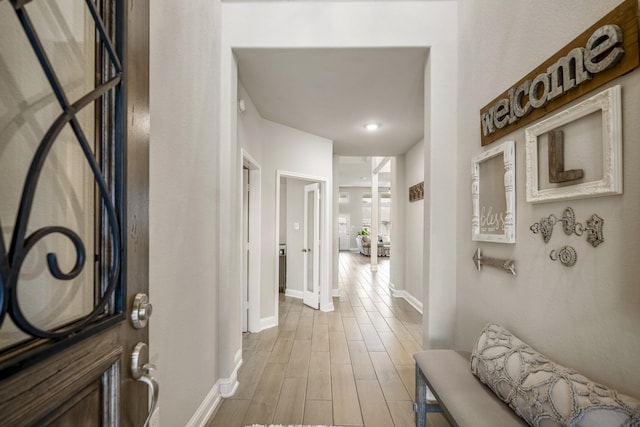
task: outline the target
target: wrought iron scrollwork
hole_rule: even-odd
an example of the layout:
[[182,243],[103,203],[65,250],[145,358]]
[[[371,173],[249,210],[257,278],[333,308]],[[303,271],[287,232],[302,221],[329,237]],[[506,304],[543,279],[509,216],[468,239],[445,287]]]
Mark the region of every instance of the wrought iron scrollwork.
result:
[[[73,103],[69,101],[25,8],[29,1],[11,0],[12,5],[61,108],[62,112],[50,126],[40,142],[29,167],[23,188],[10,246],[8,250],[3,236],[0,232],[0,326],[9,315],[17,327],[33,338],[59,339],[75,335],[84,330],[101,315],[106,313],[109,302],[115,295],[121,282],[120,270],[123,247],[120,219],[123,212],[117,206],[116,197],[110,189],[95,158],[88,140],[76,116],[83,108],[116,92],[122,92],[123,69],[113,44],[93,1],[89,0],[85,2],[96,26],[96,31],[109,72],[103,76],[94,89]],[[32,249],[45,237],[53,234],[62,235],[72,243],[75,249],[75,262],[69,271],[63,271],[60,267],[56,253],[48,253],[46,258],[49,272],[56,279],[68,281],[78,277],[82,271],[87,258],[87,252],[79,235],[69,228],[53,225],[38,229],[27,235],[37,185],[48,154],[63,128],[69,125],[82,151],[94,178],[100,197],[102,211],[107,225],[110,253],[104,257],[108,264],[105,282],[97,297],[91,312],[74,323],[55,330],[45,330],[35,325],[25,316],[18,297],[19,276],[25,260]],[[123,120],[120,116],[115,126],[122,126]],[[113,107],[122,115],[122,108]],[[121,97],[115,104],[122,102]],[[121,170],[121,164],[115,168]]]
[[586,222],[586,227],[581,223],[576,221],[576,216],[572,207],[567,207],[563,212],[562,216],[559,220],[553,213],[547,217],[543,218],[538,222],[531,225],[530,230],[535,234],[541,234],[545,243],[549,242],[555,225],[559,222],[562,224],[562,229],[567,236],[574,234],[581,237],[586,231],[587,235],[586,240],[590,244],[595,247],[604,242],[603,229],[604,219],[594,213]]

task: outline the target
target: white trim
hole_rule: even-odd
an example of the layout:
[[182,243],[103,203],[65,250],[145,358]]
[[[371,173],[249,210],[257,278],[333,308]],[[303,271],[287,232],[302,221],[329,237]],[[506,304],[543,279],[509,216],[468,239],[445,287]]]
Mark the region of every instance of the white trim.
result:
[[[250,235],[249,249],[252,259],[261,260],[261,191],[262,187],[261,178],[261,165],[243,148],[241,148],[241,164],[239,170],[241,175],[243,166],[247,165],[250,175],[249,180],[250,184],[249,201],[249,222],[253,231]],[[250,262],[248,277],[249,287],[248,291],[249,309],[248,321],[247,325],[249,332],[258,332],[261,330],[260,317],[260,279],[261,273],[260,262]],[[240,206],[240,212],[243,212],[243,202],[242,187],[241,185],[239,198]],[[244,258],[243,250],[244,242],[240,241],[240,257],[241,263]],[[244,312],[242,308],[243,301],[241,301],[241,308],[240,312],[242,316]],[[243,240],[242,234],[240,239]]]
[[238,379],[237,375],[239,370],[242,365],[242,360],[241,357],[239,361],[236,365],[230,377],[225,379],[219,379],[217,383],[219,386],[220,394],[223,398],[227,398],[233,396],[239,385]]
[[290,297],[299,299],[303,299],[303,291],[299,290],[289,289],[291,288],[286,288],[285,292],[285,296],[289,296]]
[[333,288],[331,291],[331,296],[334,297],[340,297],[340,289],[338,288]]
[[237,374],[242,364],[242,348],[236,354],[234,359],[238,359],[238,354],[240,354],[240,360],[236,363],[236,367],[229,378],[220,378],[211,389],[185,427],[205,427],[215,412],[223,397],[229,397],[233,395],[237,389],[239,384],[237,380]]
[[218,382],[216,382],[187,424],[186,427],[204,427],[215,412],[222,399]]
[[278,326],[278,322],[276,316],[269,316],[271,317],[261,318],[260,320],[261,324],[260,329],[260,331],[274,327]]
[[335,310],[335,307],[334,307],[332,298],[329,298],[329,302],[323,307],[321,303],[320,311],[325,312],[330,312]]
[[402,298],[408,303],[412,306],[421,314],[423,314],[423,304],[416,298],[405,290],[395,290],[395,288],[392,292],[392,296],[398,298]]

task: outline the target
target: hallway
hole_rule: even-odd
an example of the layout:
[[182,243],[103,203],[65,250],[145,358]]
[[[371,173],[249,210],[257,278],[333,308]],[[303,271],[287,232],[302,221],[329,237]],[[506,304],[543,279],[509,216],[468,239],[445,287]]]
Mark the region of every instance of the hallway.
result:
[[[299,300],[280,295],[279,316],[279,327],[266,330],[258,334],[245,334],[243,338],[243,365],[239,372],[239,387],[232,399],[224,399],[209,427],[240,427],[253,424],[322,424],[344,426],[386,427],[413,426],[414,363],[411,354],[421,349],[422,335],[421,328],[422,316],[404,300],[391,297],[388,290],[389,270],[389,258],[379,258],[378,273],[371,273],[368,258],[356,253],[340,252],[340,298],[334,298],[335,311],[326,313],[310,309]],[[440,414],[429,414],[430,425],[437,427],[449,426]]]

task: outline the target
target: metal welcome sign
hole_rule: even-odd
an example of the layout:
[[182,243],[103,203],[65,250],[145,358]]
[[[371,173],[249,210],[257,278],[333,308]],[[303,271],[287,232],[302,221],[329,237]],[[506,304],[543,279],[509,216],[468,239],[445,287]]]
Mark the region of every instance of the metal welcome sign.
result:
[[638,0],[627,0],[514,85],[480,110],[481,141],[483,146],[555,110],[621,75],[627,73],[639,66],[638,17]]

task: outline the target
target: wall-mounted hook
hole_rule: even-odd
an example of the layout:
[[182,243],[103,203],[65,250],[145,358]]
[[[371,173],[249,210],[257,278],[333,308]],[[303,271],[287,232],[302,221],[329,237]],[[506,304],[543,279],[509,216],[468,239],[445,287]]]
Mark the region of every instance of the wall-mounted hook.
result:
[[541,234],[545,243],[549,243],[555,224],[561,222],[564,233],[569,236],[573,234],[577,236],[582,236],[586,231],[587,235],[586,239],[588,243],[595,247],[604,242],[603,230],[604,220],[595,213],[586,221],[586,227],[581,223],[576,221],[575,211],[570,207],[566,207],[559,220],[553,213],[547,217],[542,219],[538,222],[531,225],[530,230],[535,234]]

